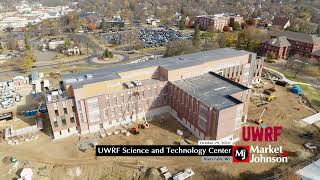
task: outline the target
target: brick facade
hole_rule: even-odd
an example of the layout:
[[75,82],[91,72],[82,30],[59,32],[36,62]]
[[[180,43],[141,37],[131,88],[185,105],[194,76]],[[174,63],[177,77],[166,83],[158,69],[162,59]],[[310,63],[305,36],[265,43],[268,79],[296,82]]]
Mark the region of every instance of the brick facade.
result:
[[241,25],[243,22],[243,17],[239,16],[214,16],[204,15],[202,16],[196,16],[195,20],[195,24],[198,24],[201,31],[202,30],[208,30],[208,27],[212,26],[215,30],[222,32],[224,27],[233,27],[235,22],[237,22]]
[[[263,60],[259,60],[254,57],[252,53],[228,49],[222,49],[209,52],[202,52],[189,59],[194,54],[175,57],[174,63],[169,65],[156,65],[153,63],[147,66],[143,64],[136,67],[135,65],[123,65],[123,71],[118,69],[115,77],[110,75],[106,76],[107,79],[90,82],[95,79],[83,80],[69,83],[70,79],[64,80],[66,98],[62,98],[58,100],[46,100],[54,138],[62,138],[75,133],[83,134],[96,132],[101,128],[107,129],[122,124],[126,124],[144,117],[150,117],[154,115],[169,112],[174,115],[176,113],[178,121],[188,128],[200,139],[220,139],[232,134],[233,128],[223,131],[219,130],[225,128],[225,124],[224,119],[231,123],[235,120],[235,117],[229,117],[219,110],[211,109],[188,93],[182,91],[171,83],[178,80],[185,79],[201,75],[210,71],[215,72],[237,84],[239,83],[248,86],[253,82],[259,82],[261,79],[261,73],[263,66]],[[241,117],[245,122],[247,110],[247,100],[249,96],[249,90],[231,95],[243,103],[222,111],[229,113],[237,111],[241,107]],[[206,116],[209,122],[201,129],[198,125],[200,107],[207,110]],[[123,86],[123,83],[133,80],[139,80],[144,86],[129,89]],[[208,58],[208,61],[199,64],[199,58]],[[215,54],[225,54],[229,54],[224,58],[217,57]],[[173,58],[163,59],[159,60],[159,62],[171,61]],[[190,65],[184,65],[193,62],[197,62]],[[61,120],[62,115],[66,120]],[[186,61],[180,63],[175,61]],[[104,70],[101,73],[109,72]],[[105,74],[97,75],[95,76],[102,76]]]

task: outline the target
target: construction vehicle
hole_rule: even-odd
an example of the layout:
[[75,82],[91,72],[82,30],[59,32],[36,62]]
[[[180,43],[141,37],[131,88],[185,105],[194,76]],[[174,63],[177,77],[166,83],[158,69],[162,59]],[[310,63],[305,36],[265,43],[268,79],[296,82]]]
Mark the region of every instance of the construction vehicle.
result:
[[255,121],[259,126],[261,123],[263,123],[262,117],[265,112],[267,108],[268,107],[265,107],[260,115]]
[[137,127],[133,127],[130,129],[130,133],[135,134],[135,135],[140,133],[139,128]]
[[257,107],[263,106],[269,103],[265,102],[267,101],[262,101],[260,102],[259,102],[255,105],[257,105]]
[[83,152],[84,152],[89,148],[91,148],[95,149],[97,145],[98,145],[96,140],[90,139],[82,141],[81,140],[78,144],[78,149]]
[[13,163],[17,162],[17,160],[15,156],[12,156],[10,159],[11,162]]
[[142,124],[139,124],[139,128],[144,129],[150,128],[149,127],[149,123],[146,122]]
[[273,95],[269,95],[271,96],[266,96],[264,99],[269,102],[270,102],[277,99],[277,97]]

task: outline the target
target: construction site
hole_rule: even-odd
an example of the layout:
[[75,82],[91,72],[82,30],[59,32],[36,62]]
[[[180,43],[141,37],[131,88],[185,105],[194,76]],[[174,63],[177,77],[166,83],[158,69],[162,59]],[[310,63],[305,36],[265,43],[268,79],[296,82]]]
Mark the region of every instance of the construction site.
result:
[[[274,145],[282,145],[289,153],[289,164],[250,164],[202,163],[200,157],[96,157],[94,147],[98,144],[135,144],[150,145],[157,144],[161,145],[180,144],[197,144],[197,139],[171,115],[167,113],[147,119],[148,125],[144,127],[138,124],[144,124],[145,120],[130,125],[111,129],[107,132],[98,132],[83,136],[77,135],[55,141],[51,140],[46,131],[32,132],[26,139],[30,138],[30,142],[25,140],[17,144],[9,144],[9,141],[3,141],[0,145],[1,152],[0,157],[1,179],[10,179],[19,177],[22,169],[27,167],[33,169],[33,179],[146,179],[162,179],[158,168],[166,166],[173,174],[190,167],[195,173],[192,179],[209,179],[213,177],[227,179],[247,179],[253,175],[260,178],[274,176],[274,171],[278,172],[297,165],[310,159],[318,153],[318,149],[305,147],[306,142],[318,146],[316,139],[320,136],[318,123],[308,124],[302,120],[316,112],[304,102],[299,94],[292,92],[292,88],[276,85],[267,77],[261,83],[252,88],[252,94],[249,106],[247,123],[253,125],[264,122],[268,125],[281,125],[283,129],[281,139]],[[1,128],[11,126],[18,128],[29,127],[29,121],[12,120],[1,124]],[[240,140],[237,144],[249,144]],[[272,95],[265,91],[271,91]]]
[[[238,68],[227,68],[208,73],[190,74],[184,64],[191,64],[191,70],[196,67],[200,70],[210,62],[214,62],[216,67],[225,67],[225,54],[219,51],[211,53],[219,55],[211,59],[204,59],[201,65],[194,64],[194,60],[203,55],[186,56],[169,59],[145,65],[147,74],[142,74],[137,65],[129,65],[137,69],[140,73],[127,71],[127,66],[114,69],[101,70],[101,72],[80,74],[76,81],[70,81],[74,76],[65,77],[65,90],[48,90],[44,93],[38,93],[34,97],[29,84],[16,90],[22,97],[21,103],[22,109],[15,106],[11,107],[10,112],[4,111],[0,127],[2,137],[0,143],[0,179],[13,179],[31,177],[35,179],[133,179],[141,180],[164,179],[170,176],[174,177],[183,174],[189,174],[190,179],[249,179],[253,176],[260,178],[270,178],[279,177],[290,169],[298,170],[301,166],[314,158],[319,152],[319,125],[318,110],[307,100],[299,86],[289,84],[278,79],[271,74],[253,69],[252,74],[236,70],[234,74],[229,72]],[[262,123],[268,126],[282,126],[281,138],[276,142],[271,143],[275,146],[282,146],[289,156],[289,164],[266,163],[257,165],[253,163],[211,163],[202,161],[201,157],[127,157],[123,156],[105,157],[96,157],[95,152],[96,145],[180,145],[197,144],[199,139],[219,139],[232,137],[235,144],[244,145],[267,145],[271,142],[242,142],[240,131],[242,125],[259,127]],[[219,113],[222,118],[225,113],[224,108],[237,115],[227,122],[229,127],[219,126],[226,120],[207,116],[204,114]],[[217,120],[219,129],[224,131],[207,131],[203,130],[203,123]],[[248,65],[252,56],[245,52],[236,52],[227,50],[232,57],[242,57],[244,62]],[[251,83],[241,78],[241,74],[246,74],[255,83]],[[192,115],[194,105],[200,106],[201,112]],[[106,81],[108,86],[113,86],[106,91],[102,83]],[[192,117],[199,116],[199,123],[194,123]],[[154,75],[154,70],[159,68],[160,63],[160,70],[156,70],[159,74]],[[249,83],[250,88],[243,86],[245,82]],[[247,65],[237,65],[239,69]],[[183,64],[175,63],[184,60]],[[198,105],[194,100],[200,100]],[[185,102],[186,106],[178,104]],[[121,78],[126,80],[117,82]]]

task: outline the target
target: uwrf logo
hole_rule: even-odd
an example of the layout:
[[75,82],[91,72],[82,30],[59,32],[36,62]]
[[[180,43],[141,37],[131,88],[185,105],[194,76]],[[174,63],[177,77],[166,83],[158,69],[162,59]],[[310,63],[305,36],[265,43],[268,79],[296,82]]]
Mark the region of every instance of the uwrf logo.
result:
[[249,162],[250,156],[250,150],[249,146],[233,146],[232,149],[233,162]]

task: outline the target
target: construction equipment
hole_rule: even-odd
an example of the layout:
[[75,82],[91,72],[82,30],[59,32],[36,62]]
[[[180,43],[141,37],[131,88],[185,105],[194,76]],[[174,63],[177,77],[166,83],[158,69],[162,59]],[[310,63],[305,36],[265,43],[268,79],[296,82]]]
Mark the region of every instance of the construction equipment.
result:
[[273,95],[273,93],[271,89],[265,89],[263,92],[264,94],[272,96],[270,95]]
[[271,81],[273,85],[273,86],[270,90],[273,92],[277,91],[275,82],[273,80],[268,72],[266,72]]
[[13,163],[17,162],[17,160],[15,156],[12,156],[10,159],[11,162]]
[[255,121],[258,125],[262,123],[263,123],[262,117],[265,112],[267,108],[268,107],[265,107],[259,117],[259,119],[258,117]]
[[306,133],[299,134],[299,137],[305,139],[312,139],[313,137],[313,133],[309,132],[304,132]]
[[130,129],[130,133],[135,134],[139,134],[140,132],[138,127],[133,127]]
[[78,147],[80,151],[85,152],[88,148],[92,147],[91,148],[95,149],[98,144],[96,140],[92,139],[88,139],[88,140],[81,141],[78,143]]
[[269,95],[271,96],[266,96],[264,99],[269,102],[270,102],[277,99],[277,97],[273,95]]
[[146,122],[142,124],[139,124],[139,128],[144,129],[150,128],[149,127],[149,123]]
[[265,102],[267,101],[262,101],[256,104],[257,106],[258,107],[263,106],[269,103]]

